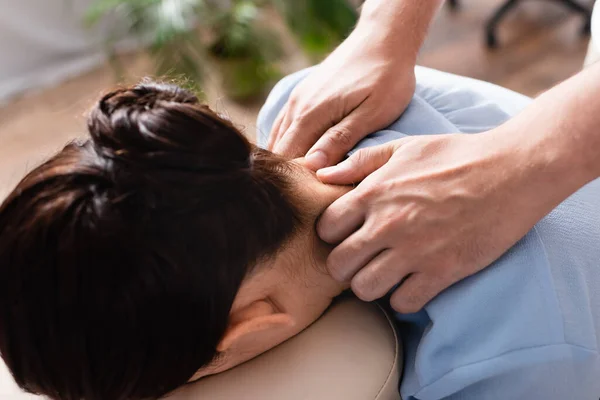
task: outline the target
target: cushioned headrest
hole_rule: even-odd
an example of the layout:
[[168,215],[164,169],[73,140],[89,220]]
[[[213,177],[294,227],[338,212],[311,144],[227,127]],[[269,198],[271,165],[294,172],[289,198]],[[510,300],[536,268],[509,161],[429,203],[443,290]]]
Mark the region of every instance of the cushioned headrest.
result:
[[335,302],[322,317],[300,334],[262,355],[231,370],[187,385],[167,398],[174,400],[196,400],[200,399],[221,400],[337,400],[399,400],[398,387],[401,371],[401,349],[396,336],[393,325],[386,315],[378,306],[361,302],[354,298],[345,298]]

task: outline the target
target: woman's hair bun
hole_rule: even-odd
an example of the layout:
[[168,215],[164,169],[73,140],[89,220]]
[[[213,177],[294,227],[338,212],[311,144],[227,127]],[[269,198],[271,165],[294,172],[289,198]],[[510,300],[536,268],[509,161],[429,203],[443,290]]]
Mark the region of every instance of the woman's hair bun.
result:
[[191,170],[229,171],[249,168],[252,147],[243,134],[228,121],[222,118],[205,105],[201,104],[196,96],[189,91],[174,85],[144,81],[138,85],[113,91],[105,95],[92,110],[88,118],[88,127],[96,152],[104,158],[126,162],[144,168],[173,168]]

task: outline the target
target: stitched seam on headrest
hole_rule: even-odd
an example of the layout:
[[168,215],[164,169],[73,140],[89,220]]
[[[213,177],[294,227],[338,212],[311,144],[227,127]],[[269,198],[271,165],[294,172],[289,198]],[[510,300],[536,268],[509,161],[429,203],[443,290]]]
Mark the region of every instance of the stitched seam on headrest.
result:
[[[392,378],[394,370],[398,363],[399,349],[400,344],[399,343],[398,337],[395,326],[393,322],[387,312],[378,304],[377,305],[384,314],[388,322],[392,329],[394,337],[395,343],[395,349],[394,360],[391,366],[390,371],[386,379],[380,388],[374,400],[378,400],[382,394],[383,390],[387,385]],[[395,386],[398,387],[398,385]]]

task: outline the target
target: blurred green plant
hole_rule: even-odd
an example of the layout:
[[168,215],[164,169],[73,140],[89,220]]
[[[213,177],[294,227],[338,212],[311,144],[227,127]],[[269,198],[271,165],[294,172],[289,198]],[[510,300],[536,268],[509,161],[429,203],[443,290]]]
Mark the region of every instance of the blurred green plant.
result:
[[110,35],[106,42],[106,51],[117,75],[122,76],[124,70],[117,56],[116,44],[125,38],[135,39],[144,45],[155,66],[155,73],[160,76],[185,80],[191,88],[201,89],[208,59],[216,61],[225,93],[233,99],[244,100],[260,94],[280,75],[277,63],[283,55],[280,39],[272,24],[266,20],[265,9],[272,5],[280,12],[303,49],[313,61],[320,59],[335,47],[350,32],[356,21],[357,13],[345,0],[96,0],[90,7],[84,20],[89,27],[103,22],[109,24]]
[[179,78],[183,77],[194,86],[200,87],[203,75],[203,69],[201,63],[203,47],[195,30],[196,23],[195,19],[197,15],[201,14],[205,5],[203,1],[191,0],[97,0],[90,7],[85,16],[85,23],[89,26],[93,26],[103,21],[107,21],[109,35],[106,43],[106,47],[109,58],[119,78],[123,73],[123,68],[117,56],[116,46],[122,39],[127,38],[139,41],[144,44],[155,65],[155,73],[160,76]]
[[273,0],[275,5],[285,18],[291,30],[299,40],[299,44],[312,61],[319,61],[347,37],[354,27],[358,18],[357,10],[346,0]]
[[208,49],[211,55],[216,59],[222,75],[222,85],[227,95],[231,98],[241,100],[251,98],[262,93],[269,84],[281,76],[276,62],[284,55],[279,38],[273,30],[268,28],[260,18],[260,10],[255,2],[246,0],[236,2],[232,6],[218,12],[210,25],[212,32],[213,38]]

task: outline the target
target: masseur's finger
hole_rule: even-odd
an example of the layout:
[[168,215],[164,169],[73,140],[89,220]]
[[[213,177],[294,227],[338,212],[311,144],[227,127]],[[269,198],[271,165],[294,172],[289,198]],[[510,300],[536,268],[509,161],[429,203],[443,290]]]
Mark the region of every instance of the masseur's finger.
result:
[[350,192],[338,199],[325,210],[319,219],[317,226],[317,232],[321,239],[326,242],[332,244],[337,244],[341,242],[345,239],[362,225],[365,219],[366,209],[359,196],[357,196],[352,192]]
[[368,134],[369,127],[365,122],[369,120],[358,107],[341,121],[326,131],[305,155],[311,169],[316,170],[332,165],[338,162],[364,137]]
[[396,289],[390,299],[390,304],[394,310],[403,313],[412,313],[417,312],[422,309],[425,305],[448,286],[446,280],[439,279],[437,276],[425,273],[413,273]]
[[287,114],[288,106],[287,102],[280,111],[277,116],[272,126],[267,145],[267,150],[273,150],[275,144],[278,140],[280,134],[281,126],[285,117]]
[[321,169],[317,171],[317,177],[323,182],[328,184],[345,185],[359,182],[372,173],[387,163],[400,144],[395,141],[380,145],[361,149],[339,164],[331,167]]
[[[292,122],[292,118],[293,113],[291,107],[290,102],[287,102],[280,112],[278,116],[278,123],[276,127],[274,123],[274,128],[272,132],[269,149],[267,150],[274,151],[277,144],[282,139],[284,132],[288,129]],[[277,128],[277,130],[274,129]]]
[[402,256],[392,249],[386,249],[375,257],[365,266],[356,273],[351,281],[351,288],[358,298],[365,301],[372,301],[382,297],[388,293],[397,283],[401,281],[408,272],[403,268],[403,263]]
[[384,250],[384,244],[377,240],[373,240],[372,230],[366,223],[357,231],[352,234],[341,243],[334,248],[327,259],[327,268],[331,276],[340,282],[349,281],[355,274],[375,257]]
[[287,128],[283,126],[284,130],[279,141],[275,144],[274,151],[285,156],[304,156],[317,139],[329,126],[322,123],[319,118],[319,112],[323,113],[318,109],[314,109],[303,114],[301,118],[293,118],[290,125]]

